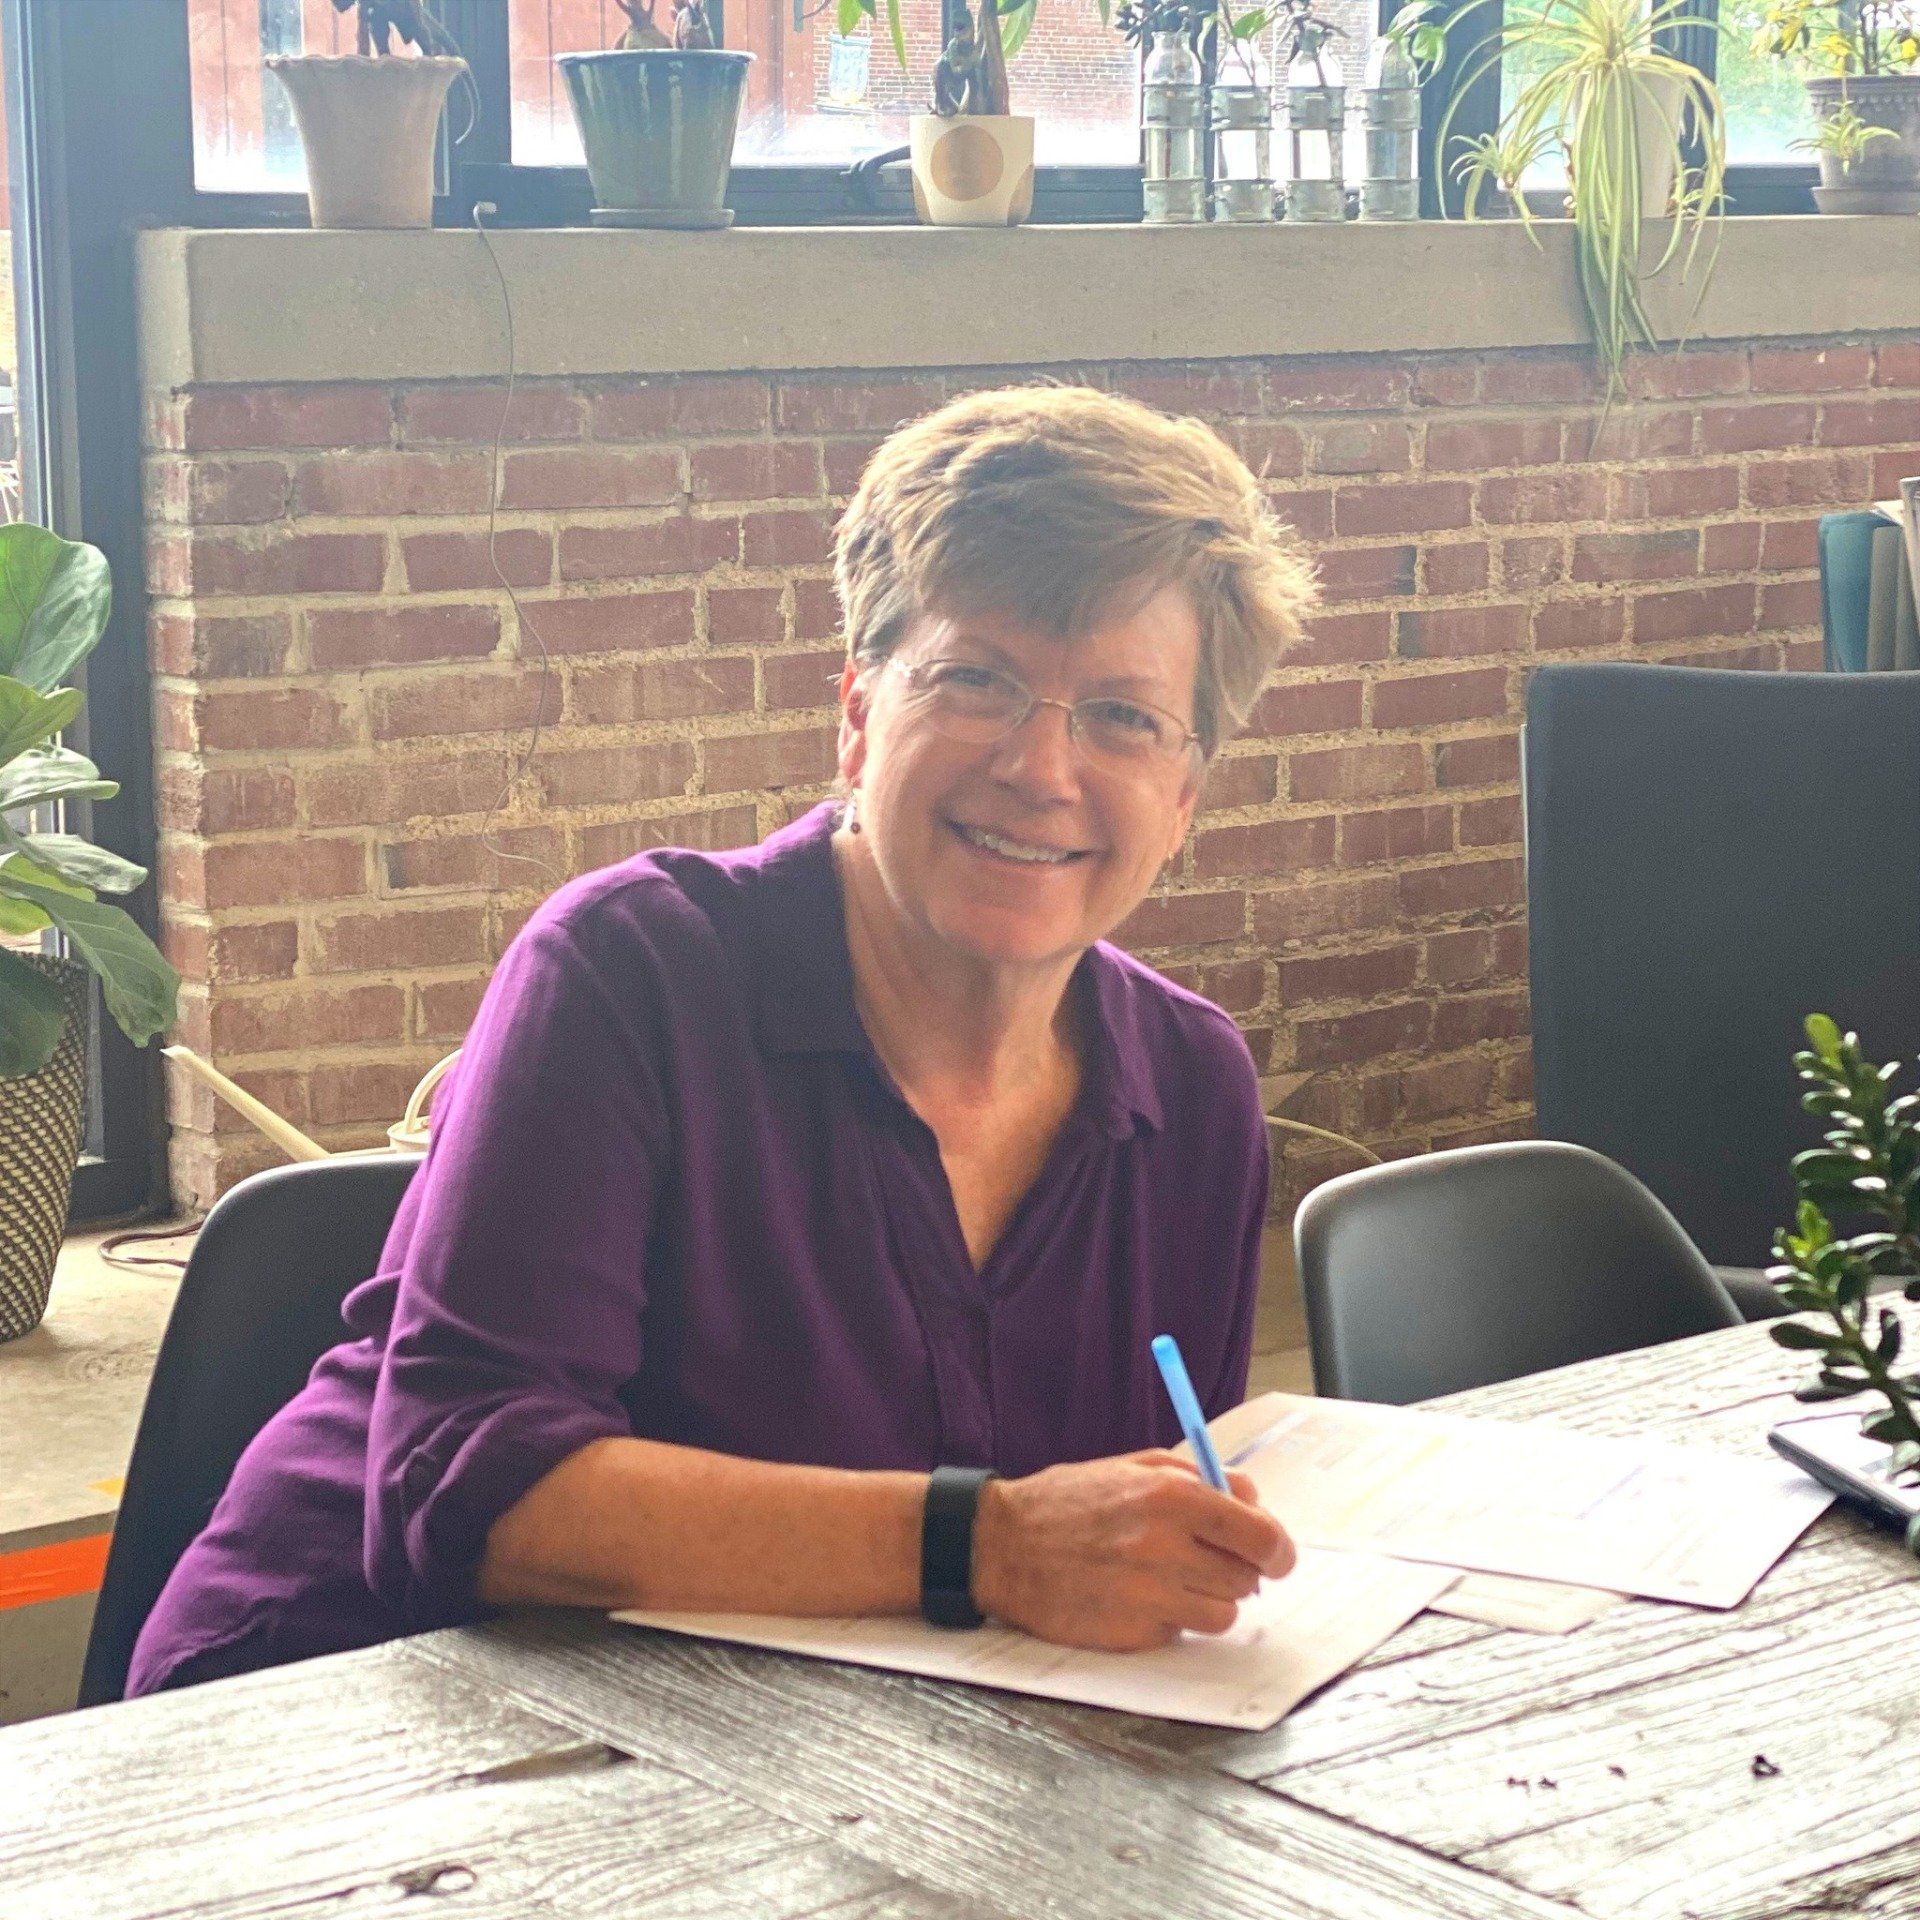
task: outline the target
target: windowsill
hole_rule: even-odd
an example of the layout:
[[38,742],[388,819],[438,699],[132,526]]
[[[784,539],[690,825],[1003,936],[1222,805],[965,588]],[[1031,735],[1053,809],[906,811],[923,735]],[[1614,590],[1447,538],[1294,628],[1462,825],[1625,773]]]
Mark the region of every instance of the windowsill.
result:
[[[991,230],[900,228],[763,228],[704,234],[573,229],[502,231],[490,237],[513,295],[518,370],[523,377],[927,366],[1028,366],[1082,362],[1564,347],[1584,340],[1568,222],[1539,222],[1540,246],[1514,220],[1480,222],[1154,229],[1090,225]],[[151,386],[489,377],[506,366],[500,290],[481,237],[465,231],[341,232],[170,229],[138,236],[142,377]],[[1920,273],[1920,220],[1778,215],[1726,221],[1717,266],[1687,335],[1692,341],[1913,330]],[[1664,339],[1676,335],[1698,290],[1669,269],[1651,289],[1650,311]]]

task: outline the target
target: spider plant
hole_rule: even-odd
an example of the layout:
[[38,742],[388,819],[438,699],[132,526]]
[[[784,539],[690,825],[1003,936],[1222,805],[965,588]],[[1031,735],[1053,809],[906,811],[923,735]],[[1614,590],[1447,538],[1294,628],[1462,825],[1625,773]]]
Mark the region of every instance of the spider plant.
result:
[[1893,129],[1872,124],[1862,119],[1850,102],[1845,102],[1838,112],[1819,121],[1814,135],[1789,142],[1790,150],[1832,154],[1843,173],[1851,172],[1855,163],[1875,140],[1897,140],[1899,136]]
[[[1491,140],[1462,141],[1472,213],[1489,182],[1504,191],[1536,246],[1541,243],[1515,167],[1560,152],[1567,168],[1579,287],[1606,384],[1605,406],[1623,389],[1623,363],[1632,347],[1658,343],[1644,300],[1645,284],[1678,260],[1683,281],[1693,277],[1705,246],[1705,266],[1679,342],[1682,346],[1717,257],[1724,206],[1726,135],[1720,95],[1710,79],[1662,49],[1661,38],[1680,26],[1715,24],[1684,11],[1685,0],[1507,0],[1498,24],[1466,57],[1438,132],[1437,151],[1446,155],[1455,115],[1472,87],[1505,59],[1523,74]],[[1655,259],[1647,265],[1642,233],[1649,161],[1670,168],[1675,187],[1661,217],[1669,229]],[[1416,0],[1395,18],[1394,31],[1407,36],[1434,22],[1433,0]],[[1469,0],[1445,21],[1446,34],[1492,0]]]

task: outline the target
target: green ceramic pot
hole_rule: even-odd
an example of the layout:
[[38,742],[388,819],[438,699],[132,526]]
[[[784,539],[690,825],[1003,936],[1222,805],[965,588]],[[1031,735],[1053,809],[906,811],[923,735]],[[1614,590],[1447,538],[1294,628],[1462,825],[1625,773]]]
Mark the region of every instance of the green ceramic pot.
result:
[[733,219],[723,203],[750,53],[718,50],[617,50],[558,56],[582,139],[595,201],[592,217],[598,225],[720,228]]

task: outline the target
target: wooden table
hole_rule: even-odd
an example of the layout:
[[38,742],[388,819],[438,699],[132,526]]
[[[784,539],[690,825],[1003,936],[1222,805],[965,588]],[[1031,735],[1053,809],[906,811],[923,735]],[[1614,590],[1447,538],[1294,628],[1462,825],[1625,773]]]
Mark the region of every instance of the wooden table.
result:
[[[1881,1920],[1920,1913],[1920,1569],[1893,1538],[1831,1513],[1734,1614],[1632,1602],[1565,1638],[1531,1636],[1427,1616],[1268,1734],[1217,1732],[615,1628],[585,1615],[529,1614],[0,1733],[0,1911],[8,1920],[389,1913],[579,1920],[959,1920],[960,1915],[1211,1920],[1260,1915],[1409,1920],[1607,1920],[1624,1915]],[[1450,1405],[1604,1432],[1661,1431],[1700,1445],[1752,1451],[1798,1367],[1757,1329],[1740,1329],[1464,1395]]]

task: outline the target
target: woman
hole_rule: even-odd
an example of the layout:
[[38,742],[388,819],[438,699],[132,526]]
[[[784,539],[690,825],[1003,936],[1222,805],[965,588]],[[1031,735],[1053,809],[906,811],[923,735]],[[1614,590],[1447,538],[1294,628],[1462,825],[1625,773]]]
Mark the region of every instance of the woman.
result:
[[899,432],[876,454],[839,530],[836,567],[849,638],[839,756],[846,797],[742,853],[653,852],[571,883],[540,909],[499,965],[376,1275],[345,1304],[350,1334],[254,1443],[152,1612],[134,1655],[130,1694],[229,1674],[455,1622],[513,1602],[835,1614],[914,1610],[960,1624],[989,1614],[1061,1643],[1127,1648],[1229,1627],[1240,1600],[1291,1564],[1291,1545],[1244,1480],[1220,1495],[1159,1446],[1179,1438],[1148,1352],[1154,1333],[1175,1332],[1210,1413],[1244,1394],[1267,1177],[1254,1065],[1229,1019],[1103,943],[1182,845],[1211,754],[1242,717],[1312,598],[1309,568],[1242,463],[1205,427],[1088,390],[1034,389],[972,395]]

